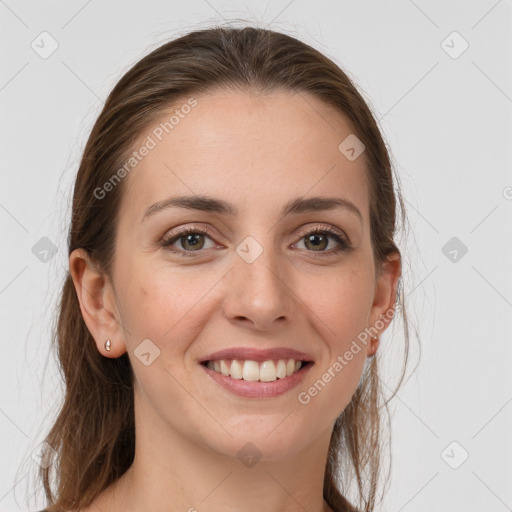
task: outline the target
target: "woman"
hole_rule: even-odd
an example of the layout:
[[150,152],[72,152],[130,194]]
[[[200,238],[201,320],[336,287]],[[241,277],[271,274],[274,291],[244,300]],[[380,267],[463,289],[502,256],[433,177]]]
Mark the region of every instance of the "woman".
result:
[[[333,511],[374,510],[381,471],[382,408],[376,356],[379,340],[398,308],[405,315],[401,285],[401,254],[395,242],[396,204],[404,208],[394,184],[386,146],[368,106],[344,72],[320,52],[290,36],[264,29],[219,27],[189,33],[154,50],[124,75],[108,98],[87,142],[75,184],[69,243],[69,271],[63,286],[56,335],[66,386],[65,402],[47,438],[49,467],[40,470],[50,511],[273,511],[284,510]],[[358,491],[358,509],[346,494],[353,486]]]

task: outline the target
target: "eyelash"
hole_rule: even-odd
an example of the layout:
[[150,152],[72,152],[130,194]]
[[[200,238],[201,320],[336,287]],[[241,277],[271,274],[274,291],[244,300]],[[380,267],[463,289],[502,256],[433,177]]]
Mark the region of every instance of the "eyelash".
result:
[[[164,238],[160,241],[160,245],[171,252],[183,257],[194,257],[196,252],[199,254],[207,249],[201,249],[194,251],[188,251],[183,249],[177,250],[170,248],[177,240],[191,234],[202,234],[213,238],[213,233],[207,228],[188,227],[172,235],[172,238]],[[345,238],[338,233],[338,232],[327,226],[318,226],[302,233],[299,241],[310,235],[319,234],[328,235],[339,244],[339,246],[328,251],[319,251],[318,250],[319,255],[331,255],[350,250],[352,247]],[[316,251],[309,251],[306,249],[307,252],[315,253]]]

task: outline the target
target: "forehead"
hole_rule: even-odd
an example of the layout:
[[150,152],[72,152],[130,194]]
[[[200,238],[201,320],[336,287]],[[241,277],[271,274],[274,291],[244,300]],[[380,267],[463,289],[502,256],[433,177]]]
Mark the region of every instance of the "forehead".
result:
[[275,92],[258,95],[234,91],[219,91],[194,96],[195,106],[186,108],[188,98],[171,107],[140,136],[136,149],[144,145],[151,148],[127,176],[121,208],[121,218],[139,223],[147,207],[172,195],[206,195],[223,199],[236,204],[241,215],[254,210],[261,214],[281,211],[282,205],[292,198],[311,195],[339,196],[348,199],[357,205],[364,217],[368,216],[368,195],[364,155],[350,161],[339,148],[340,144],[355,131],[347,118],[308,93]]

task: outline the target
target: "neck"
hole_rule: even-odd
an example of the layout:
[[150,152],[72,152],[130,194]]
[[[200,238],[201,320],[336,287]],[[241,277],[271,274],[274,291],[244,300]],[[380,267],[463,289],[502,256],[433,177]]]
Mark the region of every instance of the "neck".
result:
[[186,511],[233,512],[243,510],[247,512],[274,512],[307,510],[313,512],[333,512],[323,498],[323,481],[331,430],[326,430],[309,444],[287,455],[274,458],[268,453],[262,454],[255,445],[248,444],[247,439],[230,440],[231,445],[245,447],[245,457],[230,456],[215,450],[193,437],[193,433],[176,431],[150,408],[146,407],[136,398],[136,446],[134,462],[129,469],[109,490],[101,501],[101,510],[132,512],[147,510],[154,512]]

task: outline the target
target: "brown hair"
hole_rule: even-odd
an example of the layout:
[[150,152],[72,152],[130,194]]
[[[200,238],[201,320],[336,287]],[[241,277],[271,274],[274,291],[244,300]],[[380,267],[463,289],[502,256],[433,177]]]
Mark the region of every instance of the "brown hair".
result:
[[[397,204],[405,219],[403,200],[394,183],[391,162],[384,142],[370,109],[347,75],[331,60],[312,47],[290,36],[270,30],[248,26],[241,28],[217,27],[194,31],[160,46],[135,64],[118,82],[108,97],[87,141],[75,182],[68,243],[70,252],[83,247],[106,274],[110,276],[118,212],[123,192],[123,180],[109,192],[107,201],[93,192],[104,185],[128,158],[142,132],[172,106],[185,97],[218,88],[271,92],[278,89],[312,94],[348,118],[363,145],[369,188],[371,239],[376,269],[393,252],[399,252],[394,240],[397,223]],[[65,382],[65,398],[57,418],[45,440],[53,449],[49,467],[39,470],[50,512],[84,507],[128,469],[134,459],[135,435],[132,371],[127,352],[118,358],[106,358],[100,354],[82,316],[69,270],[64,280],[54,332],[57,352]],[[336,512],[355,510],[344,492],[356,481],[359,507],[366,512],[374,509],[382,465],[382,413],[389,414],[377,370],[377,356],[368,359],[359,386],[349,404],[336,421],[331,438],[324,480],[324,498]],[[397,290],[398,306],[404,320],[407,362],[409,339],[401,279]],[[405,374],[405,365],[397,389]]]

